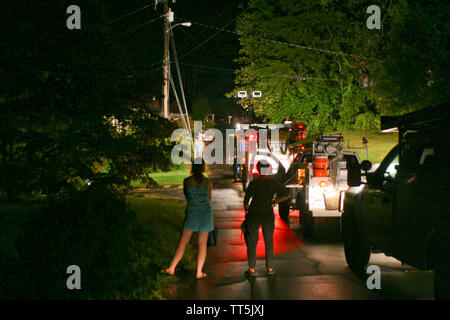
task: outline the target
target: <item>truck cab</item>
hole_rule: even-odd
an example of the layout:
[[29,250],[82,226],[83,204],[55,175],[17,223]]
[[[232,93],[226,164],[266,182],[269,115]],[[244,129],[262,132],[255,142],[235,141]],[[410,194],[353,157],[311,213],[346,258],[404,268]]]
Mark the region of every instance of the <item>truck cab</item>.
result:
[[[444,109],[436,107],[397,117],[381,117],[382,131],[399,130],[399,143],[385,157],[375,172],[368,172],[371,166],[370,162],[364,160],[359,167],[352,168],[348,178],[350,188],[346,193],[341,221],[341,227],[346,259],[350,267],[356,271],[360,271],[368,264],[371,250],[377,250],[419,269],[434,270],[438,278],[436,287],[442,295],[442,285],[447,287],[448,292],[450,218],[448,212],[448,179],[449,157],[446,143],[449,137],[445,119],[449,119]],[[365,179],[361,177],[361,168],[364,173]]]

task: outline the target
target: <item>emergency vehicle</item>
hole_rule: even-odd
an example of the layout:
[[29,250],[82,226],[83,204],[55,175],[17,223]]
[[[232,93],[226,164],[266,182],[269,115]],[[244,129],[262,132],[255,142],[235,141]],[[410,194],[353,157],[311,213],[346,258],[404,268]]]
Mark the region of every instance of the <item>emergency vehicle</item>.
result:
[[435,299],[450,299],[450,255],[449,172],[450,159],[447,144],[450,139],[448,124],[450,120],[449,104],[428,108],[399,116],[381,116],[381,132],[398,132],[398,143],[385,157],[375,171],[370,171],[372,164],[368,161],[363,161],[360,166],[350,166],[348,180],[351,187],[347,192],[342,207],[341,230],[344,246],[345,257],[349,267],[357,273],[364,272],[373,251],[382,252],[414,267],[424,270],[434,270],[434,283]]
[[294,150],[291,146],[291,144],[306,138],[306,127],[302,124],[292,124],[290,121],[283,124],[238,124],[234,135],[235,143],[233,165],[233,174],[235,181],[240,180],[242,184],[245,192],[249,184],[258,173],[255,165],[260,161],[266,161],[270,166],[269,175],[273,175],[277,179],[284,175],[289,168],[295,156]]
[[279,204],[280,217],[287,219],[290,209],[296,210],[300,210],[300,223],[304,236],[308,237],[312,235],[314,224],[316,220],[327,220],[331,219],[339,221],[341,214],[339,210],[339,204],[348,188],[347,179],[347,171],[348,165],[353,163],[359,164],[360,160],[355,152],[348,151],[344,151],[344,140],[342,134],[318,134],[299,142],[295,147],[296,151],[296,155],[286,174],[281,178],[281,182],[285,185],[288,190],[291,197],[288,201]]

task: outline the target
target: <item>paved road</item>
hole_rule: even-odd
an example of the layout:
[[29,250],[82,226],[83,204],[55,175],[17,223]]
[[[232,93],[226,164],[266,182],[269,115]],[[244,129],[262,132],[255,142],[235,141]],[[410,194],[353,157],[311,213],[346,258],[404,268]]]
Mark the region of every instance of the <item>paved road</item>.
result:
[[246,258],[246,247],[240,231],[240,225],[244,217],[244,212],[242,207],[243,195],[241,184],[233,182],[230,166],[211,166],[214,189],[212,202],[215,224],[218,229],[218,245],[209,249],[204,271],[209,274],[209,278],[199,281],[192,280],[192,275],[182,275],[175,294],[177,299],[198,300],[247,300],[252,299],[261,300],[342,300],[361,299],[365,300],[384,299],[433,299],[432,273],[419,271],[401,264],[398,260],[387,257],[383,254],[372,254],[369,264],[381,266],[381,290],[367,290],[365,281],[351,272],[345,262],[343,246],[340,238],[339,225],[327,222],[317,223],[314,238],[309,240],[303,239],[298,224],[298,211],[292,211],[288,223],[282,221],[276,213],[276,227],[274,235],[275,247],[275,264],[278,274],[275,278],[265,276],[264,244],[261,232],[257,251],[258,255],[257,276],[254,280],[245,280],[244,273],[248,267]]

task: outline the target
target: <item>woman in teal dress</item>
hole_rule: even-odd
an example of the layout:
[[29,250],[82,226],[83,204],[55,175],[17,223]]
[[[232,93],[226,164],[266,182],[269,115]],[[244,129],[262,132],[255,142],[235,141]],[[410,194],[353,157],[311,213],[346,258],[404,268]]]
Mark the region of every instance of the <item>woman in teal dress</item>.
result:
[[198,254],[196,279],[203,279],[208,275],[203,272],[203,266],[206,259],[208,233],[214,229],[212,212],[210,202],[211,198],[212,186],[211,181],[202,174],[205,172],[205,162],[201,159],[196,159],[192,166],[191,176],[184,180],[184,193],[187,201],[186,212],[182,235],[178,246],[169,268],[161,270],[162,273],[173,275],[176,267],[183,256],[187,245],[193,233],[198,231]]

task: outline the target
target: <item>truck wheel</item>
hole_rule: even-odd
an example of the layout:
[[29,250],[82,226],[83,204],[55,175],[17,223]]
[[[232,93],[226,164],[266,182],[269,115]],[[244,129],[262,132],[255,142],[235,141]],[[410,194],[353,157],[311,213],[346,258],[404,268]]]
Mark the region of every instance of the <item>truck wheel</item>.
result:
[[304,194],[300,192],[297,194],[297,198],[296,202],[298,207],[300,211],[300,226],[304,237],[307,238],[311,238],[313,233],[314,225],[314,219],[312,213],[308,208],[305,202]]
[[447,270],[438,269],[434,271],[434,299],[437,300],[450,300],[450,272]]
[[247,169],[245,165],[243,169],[241,172],[241,179],[244,193],[245,191],[246,193],[247,185]]
[[[302,231],[305,238],[312,238],[313,234],[314,226],[314,219],[311,211],[307,210],[303,213],[304,218],[302,227]],[[301,211],[300,214],[302,215]]]
[[357,227],[356,218],[352,211],[348,211],[343,212],[341,219],[342,223],[342,236],[344,245],[345,257],[348,264],[351,269],[358,274],[364,272],[364,269],[369,261],[370,257],[370,248],[363,240]]
[[444,231],[440,230],[439,232],[435,232],[434,236],[432,240],[431,253],[431,265],[434,270],[434,300],[450,300],[450,271],[448,267],[450,263],[450,246],[449,231],[447,230]]
[[279,213],[281,219],[287,221],[290,213],[289,200],[288,201],[282,202],[280,202],[278,207]]

